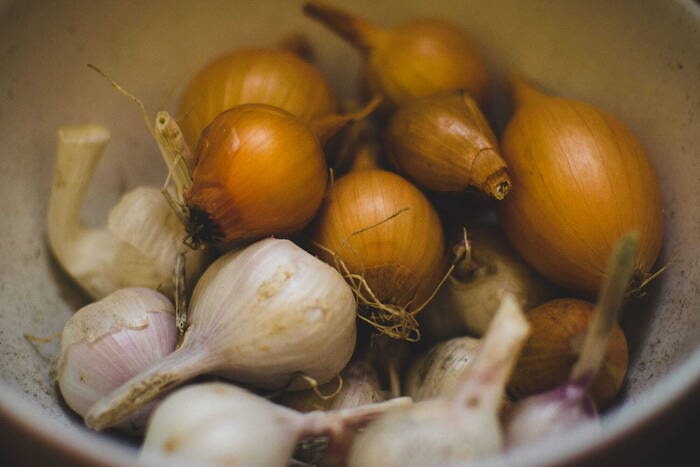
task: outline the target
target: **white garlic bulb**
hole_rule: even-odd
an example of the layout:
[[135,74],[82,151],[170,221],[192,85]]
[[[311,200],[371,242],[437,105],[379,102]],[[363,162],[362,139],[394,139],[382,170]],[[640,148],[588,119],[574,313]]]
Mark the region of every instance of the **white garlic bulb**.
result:
[[142,458],[162,463],[178,460],[198,465],[223,466],[287,466],[294,450],[301,438],[311,436],[328,436],[330,445],[340,449],[347,445],[355,430],[385,412],[410,405],[410,399],[404,398],[338,411],[301,413],[276,404],[236,386],[222,383],[206,383],[183,388],[168,396],[155,410],[149,424],[142,451]]
[[[362,359],[353,358],[341,372],[339,381],[331,381],[315,389],[310,389],[302,391],[287,392],[277,401],[281,404],[302,412],[307,412],[315,410],[335,410],[355,407],[372,403],[384,401],[387,397],[381,389],[377,373],[370,363]],[[321,397],[324,393],[326,397]]]
[[480,343],[478,339],[467,337],[461,337],[438,343],[414,360],[406,372],[404,380],[405,395],[410,396],[415,402],[441,396],[449,396],[456,388],[460,380],[460,376],[478,350]]
[[[183,244],[186,234],[183,226],[158,189],[147,187],[139,187],[126,194],[109,214],[107,228],[88,228],[81,220],[80,209],[95,168],[110,137],[109,131],[100,125],[82,125],[61,128],[58,133],[58,150],[48,210],[48,239],[51,250],[62,267],[92,298],[99,299],[124,287],[144,287],[158,290],[170,296],[174,293],[173,276],[177,254],[186,250]],[[192,251],[187,254],[187,276],[191,278],[199,275],[205,265],[206,253],[202,251]]]
[[493,319],[477,353],[462,373],[456,389],[450,397],[444,396],[419,402],[408,408],[395,411],[379,418],[358,435],[351,449],[348,463],[349,467],[379,466],[462,465],[466,462],[500,452],[503,446],[503,435],[498,413],[503,397],[505,384],[529,332],[528,322],[514,298],[507,295]]
[[[168,298],[157,292],[143,288],[129,288],[116,291],[99,301],[81,308],[67,322],[61,335],[61,352],[57,364],[57,383],[67,406],[83,417],[95,402],[134,376],[162,359],[175,349],[177,338],[173,306]],[[130,431],[139,431],[145,425],[145,417],[150,410],[144,410],[120,427]]]
[[294,377],[302,374],[322,384],[337,375],[348,362],[354,350],[356,335],[356,303],[352,290],[336,270],[287,240],[265,239],[242,250],[225,255],[210,266],[196,285],[189,307],[189,325],[180,347],[165,359],[131,380],[97,403],[86,417],[87,424],[97,430],[112,425],[163,391],[201,374],[215,374],[261,388],[278,389],[289,385],[289,389],[303,389],[309,386],[303,379]]
[[510,246],[501,230],[497,226],[484,224],[467,230],[470,252],[464,260],[457,264],[455,270],[422,315],[424,329],[426,334],[438,339],[460,336],[469,333],[477,337],[482,337],[506,293],[513,295],[523,309],[528,310],[544,302],[553,295],[552,286],[526,264]]

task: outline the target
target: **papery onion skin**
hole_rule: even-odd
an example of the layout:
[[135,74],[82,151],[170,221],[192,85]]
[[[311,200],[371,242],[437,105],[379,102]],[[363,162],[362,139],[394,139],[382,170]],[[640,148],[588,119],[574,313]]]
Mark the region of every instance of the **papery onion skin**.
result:
[[302,229],[314,216],[326,191],[327,175],[326,162],[318,139],[303,122],[286,111],[262,104],[245,104],[222,113],[204,130],[196,151],[192,188],[186,195],[186,202],[190,211],[189,233],[198,240],[225,244],[237,241],[260,238],[270,235],[287,235]]
[[363,53],[365,57],[363,84],[372,94],[381,93],[396,105],[411,98],[428,96],[437,93],[464,89],[470,92],[477,101],[484,102],[489,86],[489,76],[485,61],[470,37],[459,25],[444,20],[432,18],[416,18],[392,28],[384,29],[363,18],[346,12],[320,1],[307,1],[304,6],[304,13],[321,22]]
[[406,101],[394,113],[387,128],[386,136],[389,158],[395,166],[422,187],[438,191],[463,191],[469,189],[476,189],[499,200],[504,198],[511,188],[506,164],[499,154],[498,142],[485,117],[474,100],[465,92],[438,94]]
[[626,232],[635,230],[640,233],[640,249],[637,258],[637,282],[649,273],[660,251],[663,234],[663,210],[660,186],[653,167],[640,142],[624,124],[599,108],[574,100],[547,96],[521,83],[515,83],[517,108],[504,133],[501,144],[502,155],[508,164],[514,189],[499,207],[502,225],[510,241],[527,262],[552,282],[578,292],[594,295],[601,284],[608,258],[616,241]]
[[241,104],[256,103],[267,104],[281,108],[306,121],[334,113],[338,110],[338,101],[328,81],[316,67],[288,50],[259,48],[234,50],[221,56],[204,66],[188,84],[179,103],[179,110],[183,116],[179,123],[186,140],[191,147],[195,147],[201,132],[219,113]]
[[[508,384],[508,392],[515,397],[521,397],[547,391],[567,382],[572,368],[578,359],[583,340],[593,315],[594,305],[584,300],[565,298],[548,301],[526,313],[531,326],[531,334],[524,347]],[[628,349],[626,337],[619,325],[615,324],[602,365],[589,390],[590,395],[599,407],[605,407],[611,403],[621,388],[628,366]]]
[[350,271],[362,275],[380,301],[413,310],[423,304],[435,289],[443,273],[444,255],[444,240],[441,222],[435,210],[428,200],[417,188],[397,174],[382,170],[365,170],[349,173],[335,182],[330,188],[319,214],[313,239],[316,244],[324,248],[317,248],[318,255],[330,264],[335,264],[334,254],[343,261]]

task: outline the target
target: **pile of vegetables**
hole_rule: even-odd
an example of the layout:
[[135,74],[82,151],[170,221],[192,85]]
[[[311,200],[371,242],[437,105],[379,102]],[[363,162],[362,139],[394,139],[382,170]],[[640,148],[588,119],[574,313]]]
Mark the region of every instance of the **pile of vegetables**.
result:
[[575,100],[547,95],[520,77],[511,81],[514,111],[499,141],[484,113],[491,78],[473,41],[458,25],[422,17],[388,29],[323,2],[308,1],[303,10],[356,48],[363,58],[359,93],[365,104],[342,110],[333,88],[310,58],[308,43],[286,41],[280,48],[234,49],[201,69],[185,87],[175,118],[163,110],[147,123],[167,168],[164,188],[140,187],[126,194],[112,210],[105,229],[88,228],[80,220],[80,208],[95,167],[110,136],[106,128],[93,124],[60,128],[56,165],[48,212],[48,241],[57,262],[95,302],[77,311],[64,327],[56,370],[59,390],[67,405],[95,430],[112,428],[144,437],[142,456],[159,461],[173,457],[209,465],[453,465],[480,458],[596,419],[597,411],[613,404],[624,382],[628,361],[627,341],[616,319],[626,299],[647,287],[663,240],[661,191],[652,166],[639,141],[624,124],[601,109]]

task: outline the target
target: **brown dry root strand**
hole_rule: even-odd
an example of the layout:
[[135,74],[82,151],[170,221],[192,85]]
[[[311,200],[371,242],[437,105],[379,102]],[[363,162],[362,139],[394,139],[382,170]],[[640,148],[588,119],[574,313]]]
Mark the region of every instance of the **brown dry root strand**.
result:
[[666,264],[656,271],[652,273],[646,274],[636,270],[631,282],[631,287],[625,294],[626,297],[632,297],[641,298],[647,294],[646,288],[663,273],[670,267],[670,264]]
[[62,337],[62,331],[61,331],[47,337],[36,336],[28,333],[23,334],[23,336],[38,355],[44,360],[50,363],[51,367],[50,374],[52,380],[55,380],[56,374],[56,364],[58,360],[58,356],[48,356],[43,354],[39,347],[39,344],[44,344],[53,342],[56,339]]

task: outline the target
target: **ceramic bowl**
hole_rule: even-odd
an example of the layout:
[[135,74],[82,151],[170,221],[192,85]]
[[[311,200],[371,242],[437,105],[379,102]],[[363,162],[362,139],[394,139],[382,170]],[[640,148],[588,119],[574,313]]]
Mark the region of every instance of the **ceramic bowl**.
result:
[[[0,211],[4,217],[0,227],[0,411],[7,453],[17,456],[46,453],[54,460],[83,465],[129,465],[137,463],[133,444],[111,435],[90,433],[59,399],[50,375],[50,360],[57,354],[58,342],[30,345],[23,335],[50,336],[60,331],[68,318],[87,299],[55,264],[46,246],[46,208],[54,160],[57,130],[61,125],[94,122],[109,127],[113,136],[95,175],[84,211],[86,220],[96,225],[104,222],[107,211],[124,191],[141,184],[161,184],[164,169],[137,107],[86,66],[94,63],[144,101],[147,110],[173,109],[182,84],[203,64],[228,48],[246,45],[272,45],[287,32],[303,31],[315,46],[318,63],[345,99],[355,94],[359,60],[354,50],[301,14],[301,1],[243,0],[118,2],[78,0],[55,2],[0,1]],[[623,320],[631,351],[630,367],[621,401],[603,418],[602,433],[581,429],[554,440],[547,440],[484,464],[506,461],[511,465],[537,465],[599,463],[613,455],[620,465],[634,460],[624,447],[663,426],[664,417],[687,409],[700,380],[700,336],[697,324],[700,307],[700,204],[697,193],[700,175],[700,6],[691,0],[551,2],[539,0],[489,0],[383,1],[358,0],[339,3],[386,26],[420,14],[449,18],[463,25],[478,42],[496,79],[490,115],[495,115],[497,132],[505,107],[501,77],[513,71],[525,75],[550,92],[592,102],[619,117],[637,134],[648,151],[661,181],[665,205],[665,244],[659,264],[670,266],[650,289],[644,309],[628,310]]]

